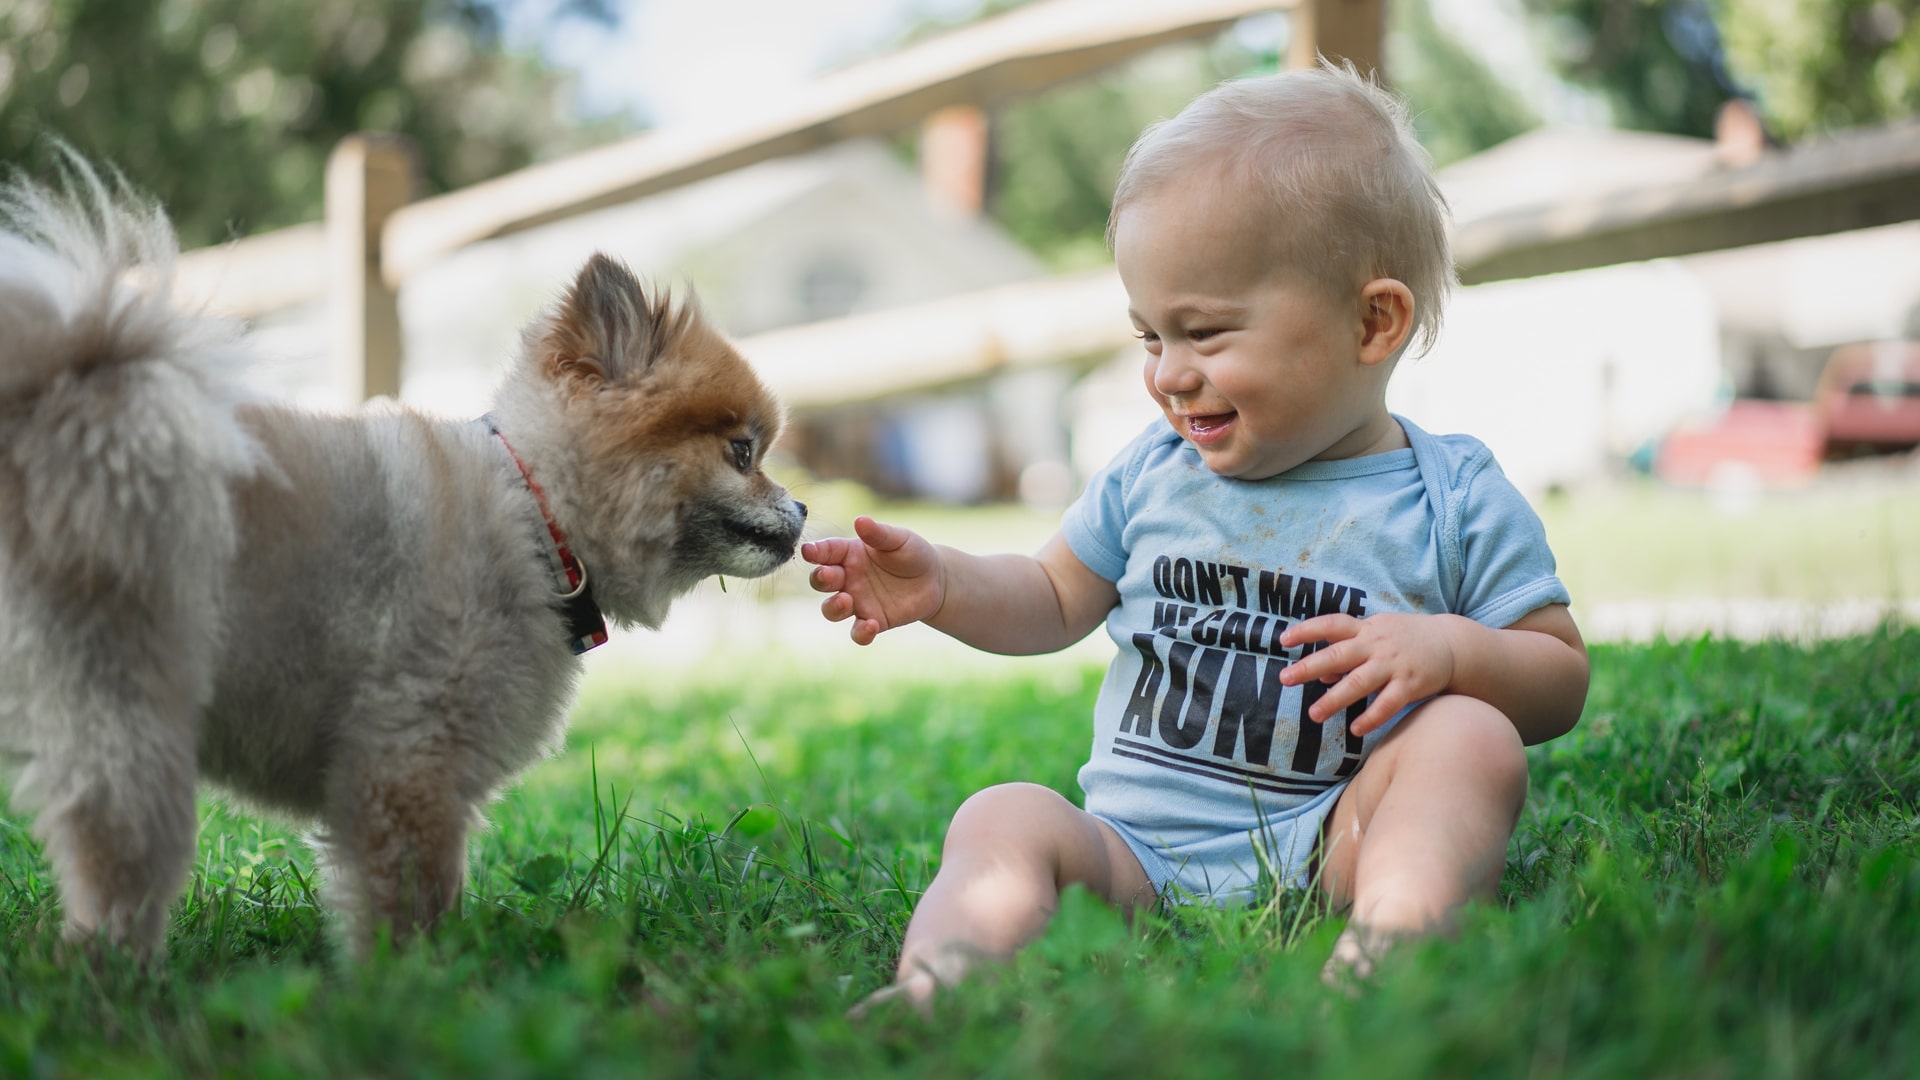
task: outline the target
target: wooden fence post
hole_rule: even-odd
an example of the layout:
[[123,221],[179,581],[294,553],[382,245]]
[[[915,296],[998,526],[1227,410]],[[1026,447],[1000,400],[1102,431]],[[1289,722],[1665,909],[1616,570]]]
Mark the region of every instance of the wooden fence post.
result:
[[1291,10],[1292,30],[1286,63],[1288,69],[1311,67],[1317,62],[1316,54],[1325,56],[1336,63],[1343,59],[1351,60],[1362,75],[1372,71],[1380,81],[1385,82],[1382,52],[1385,0],[1298,0]]
[[352,404],[383,395],[397,397],[400,390],[402,341],[396,289],[387,284],[381,272],[381,240],[388,216],[412,200],[416,183],[412,147],[401,137],[358,133],[342,140],[330,155],[325,176],[325,222],[329,263],[330,351],[334,378]]

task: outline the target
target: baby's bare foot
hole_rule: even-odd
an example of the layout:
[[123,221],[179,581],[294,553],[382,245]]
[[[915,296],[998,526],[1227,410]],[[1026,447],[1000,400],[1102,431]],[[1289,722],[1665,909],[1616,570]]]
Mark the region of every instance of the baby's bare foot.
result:
[[931,1015],[933,997],[940,984],[927,972],[917,972],[912,975],[868,995],[849,1009],[846,1015],[852,1021],[863,1021],[876,1010],[888,1008],[897,1003],[909,1004],[925,1018]]
[[999,959],[973,946],[961,943],[952,943],[940,948],[931,959],[917,958],[904,966],[908,968],[894,983],[865,997],[847,1012],[848,1019],[859,1021],[875,1011],[900,1001],[911,1005],[923,1016],[931,1016],[933,999],[939,990],[956,985],[981,961]]
[[1371,977],[1379,960],[1397,939],[1394,935],[1378,932],[1350,923],[1337,940],[1331,954],[1322,969],[1321,980],[1326,986],[1349,997],[1357,997],[1362,987]]

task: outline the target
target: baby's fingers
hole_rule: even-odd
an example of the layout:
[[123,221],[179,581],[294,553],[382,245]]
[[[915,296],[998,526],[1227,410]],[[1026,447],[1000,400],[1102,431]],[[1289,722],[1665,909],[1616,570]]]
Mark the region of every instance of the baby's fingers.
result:
[[806,561],[818,565],[839,565],[846,561],[851,547],[856,541],[843,537],[834,537],[802,543],[800,550],[801,557]]
[[860,541],[879,551],[891,551],[899,549],[914,535],[910,530],[880,522],[869,517],[862,516],[855,519],[855,531]]
[[1363,700],[1386,685],[1387,680],[1374,664],[1363,664],[1347,674],[1322,694],[1309,710],[1310,717],[1317,722],[1324,722],[1349,706]]
[[850,637],[858,645],[870,645],[884,629],[882,622],[871,618],[856,618],[856,605],[851,595],[839,591],[821,603],[821,614],[830,621],[838,622],[853,618],[853,623],[850,629]]
[[837,565],[821,565],[815,567],[808,575],[809,584],[816,592],[837,593],[845,587],[848,575],[844,567]]
[[838,592],[821,602],[821,613],[827,620],[835,622],[842,621],[854,615],[854,601],[850,594],[843,592]]
[[1359,736],[1363,736],[1375,730],[1413,702],[1410,696],[1390,685],[1380,692],[1366,710],[1350,724],[1350,733]]
[[1288,628],[1281,636],[1281,643],[1288,647],[1295,647],[1308,642],[1345,640],[1357,634],[1360,627],[1360,620],[1350,615],[1331,614],[1319,616],[1301,621]]
[[1331,682],[1366,661],[1366,653],[1355,644],[1339,643],[1314,650],[1281,670],[1280,679],[1283,685],[1292,686],[1316,680]]

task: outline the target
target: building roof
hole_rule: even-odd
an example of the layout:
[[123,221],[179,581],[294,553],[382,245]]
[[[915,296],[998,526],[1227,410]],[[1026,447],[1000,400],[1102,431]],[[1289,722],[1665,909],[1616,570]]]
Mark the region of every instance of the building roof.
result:
[[1696,178],[1718,168],[1713,141],[1683,136],[1597,128],[1545,127],[1529,131],[1438,171],[1436,178],[1449,202],[1457,226],[1503,212]]

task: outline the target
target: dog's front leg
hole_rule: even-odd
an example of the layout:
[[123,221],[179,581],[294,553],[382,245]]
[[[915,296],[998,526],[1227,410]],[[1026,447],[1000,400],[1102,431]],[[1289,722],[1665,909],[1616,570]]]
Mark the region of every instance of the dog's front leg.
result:
[[388,927],[396,941],[431,927],[441,916],[457,908],[463,890],[467,859],[466,840],[477,818],[473,802],[461,796],[452,762],[428,748],[386,758],[361,760],[334,771],[329,782],[326,835],[319,846],[326,874],[328,900],[347,919],[350,942],[362,954],[372,945],[380,926]]

